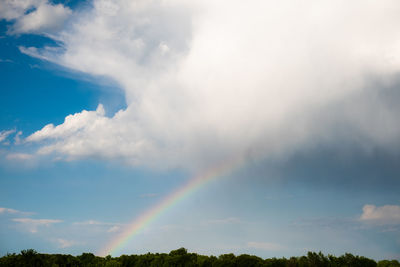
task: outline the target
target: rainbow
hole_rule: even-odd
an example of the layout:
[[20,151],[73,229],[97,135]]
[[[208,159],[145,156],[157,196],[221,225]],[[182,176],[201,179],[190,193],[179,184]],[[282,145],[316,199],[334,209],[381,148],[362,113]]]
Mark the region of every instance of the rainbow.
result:
[[236,168],[241,165],[242,159],[240,158],[235,158],[226,161],[209,169],[205,172],[190,179],[182,186],[168,195],[155,205],[136,218],[115,238],[98,254],[103,256],[116,254],[121,249],[142,230],[167,210],[207,183],[232,171]]

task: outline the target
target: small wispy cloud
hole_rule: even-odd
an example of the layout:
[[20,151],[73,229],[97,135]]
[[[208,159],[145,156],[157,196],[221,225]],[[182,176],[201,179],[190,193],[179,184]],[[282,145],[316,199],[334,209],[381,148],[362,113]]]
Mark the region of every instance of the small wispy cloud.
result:
[[9,59],[1,59],[0,57],[0,62],[5,63],[12,63],[15,62]]
[[268,251],[278,251],[284,249],[284,246],[281,245],[276,243],[266,242],[259,242],[249,241],[251,242],[247,242],[247,247],[250,248],[258,249]]
[[228,224],[241,223],[241,220],[239,218],[233,217],[227,217],[229,218],[215,219],[207,220],[202,223],[206,224]]
[[400,224],[400,206],[398,205],[386,205],[382,206],[368,205],[369,204],[363,206],[363,212],[359,219],[361,221],[375,224],[384,225],[391,225]]
[[0,207],[0,214],[4,213],[8,213],[12,214],[19,213],[19,211],[17,210],[8,208]]
[[21,144],[21,138],[20,138],[22,134],[22,131],[18,131],[15,136],[14,139],[14,143],[17,145]]
[[145,194],[141,194],[140,197],[143,198],[152,198],[158,196],[158,194],[156,193],[147,193]]
[[29,64],[29,67],[32,69],[40,69],[40,66],[37,64]]
[[9,135],[15,132],[15,129],[10,129],[12,130],[4,130],[0,132],[0,143],[6,140]]
[[35,213],[32,212],[27,212],[14,209],[2,207],[0,207],[0,214],[9,214],[18,215],[16,214],[21,215],[30,215]]
[[290,224],[292,227],[305,228],[317,228],[315,227],[326,229],[336,229],[345,227],[346,228],[351,227],[349,226],[354,227],[354,218],[340,217],[315,217],[311,218],[298,218],[292,221]]
[[68,240],[59,238],[57,240],[56,238],[56,243],[58,243],[58,246],[61,248],[67,248],[73,246],[77,244],[77,242],[72,240]]
[[9,160],[16,160],[20,161],[29,160],[33,158],[33,155],[26,153],[11,153],[6,156],[6,158]]
[[110,233],[119,231],[121,228],[121,227],[116,225],[111,227],[106,231]]
[[112,225],[121,225],[120,223],[104,222],[99,221],[95,220],[86,220],[88,221],[76,222],[72,223],[75,225],[109,225],[107,226]]
[[120,230],[123,224],[120,223],[104,222],[93,220],[89,220],[85,221],[79,222],[74,222],[73,225],[80,226],[93,226],[101,227],[102,229],[102,231],[107,231],[105,232],[111,233],[116,232]]
[[60,223],[64,221],[60,220],[54,219],[42,219],[22,218],[15,218],[11,221],[17,222],[23,225],[29,232],[33,233],[37,233],[39,227],[48,227],[56,223]]
[[79,222],[75,222],[72,224],[77,225],[102,225],[106,224],[106,223],[94,220],[88,220],[86,221]]

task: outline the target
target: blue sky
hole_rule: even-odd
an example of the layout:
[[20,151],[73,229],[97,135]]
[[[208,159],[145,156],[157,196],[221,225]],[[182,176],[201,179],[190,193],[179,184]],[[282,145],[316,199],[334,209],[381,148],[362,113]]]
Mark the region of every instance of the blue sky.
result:
[[204,254],[247,253],[265,257],[303,255],[309,250],[335,254],[348,252],[378,259],[400,259],[400,167],[399,81],[400,59],[397,27],[400,21],[395,11],[399,4],[392,1],[366,4],[362,1],[306,1],[302,4],[268,1],[192,1],[81,1],[19,0],[0,3],[0,255],[31,248],[44,253],[97,253],[119,235],[135,219],[194,177],[233,157],[241,158],[243,164],[212,180],[164,212],[114,255],[169,251],[184,246],[189,250]]

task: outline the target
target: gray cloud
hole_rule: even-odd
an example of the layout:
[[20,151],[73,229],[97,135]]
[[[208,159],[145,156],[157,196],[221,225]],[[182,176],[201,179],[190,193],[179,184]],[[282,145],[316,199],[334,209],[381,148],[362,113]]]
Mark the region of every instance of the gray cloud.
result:
[[53,154],[69,159],[92,157],[122,160],[131,164],[167,167],[197,167],[211,164],[231,156],[280,157],[321,144],[339,144],[354,143],[365,148],[399,149],[400,126],[397,122],[400,110],[387,95],[389,91],[399,99],[395,86],[400,65],[400,47],[397,30],[400,20],[396,11],[400,3],[387,0],[368,4],[361,0],[345,1],[308,1],[297,3],[290,1],[190,1],[117,1],[95,0],[92,9],[79,13],[76,22],[58,33],[55,38],[62,43],[62,48],[21,48],[22,52],[87,74],[112,78],[124,89],[128,108],[106,118],[102,105],[95,111],[86,111],[68,116],[63,124],[56,126],[50,124],[28,137],[26,141],[42,144],[37,154]]

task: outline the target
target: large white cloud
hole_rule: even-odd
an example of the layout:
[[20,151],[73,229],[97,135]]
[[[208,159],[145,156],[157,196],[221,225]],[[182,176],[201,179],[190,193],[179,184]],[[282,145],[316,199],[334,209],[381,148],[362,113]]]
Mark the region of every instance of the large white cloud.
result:
[[79,12],[74,24],[59,32],[56,38],[62,42],[62,47],[20,48],[23,53],[51,61],[76,71],[113,78],[125,91],[127,107],[110,118],[106,117],[101,106],[95,111],[84,111],[67,117],[64,123],[58,126],[48,125],[28,137],[26,141],[42,143],[39,153],[60,155],[70,159],[84,157],[117,158],[136,164],[175,166],[206,164],[236,155],[274,156],[288,153],[309,145],[346,141],[368,147],[380,146],[386,148],[398,147],[400,126],[397,122],[400,111],[393,100],[400,95],[393,88],[400,66],[399,2],[394,0],[372,1],[356,0],[346,1],[310,0],[298,2],[288,1],[187,1],[173,0],[165,1],[95,0],[92,9]]

